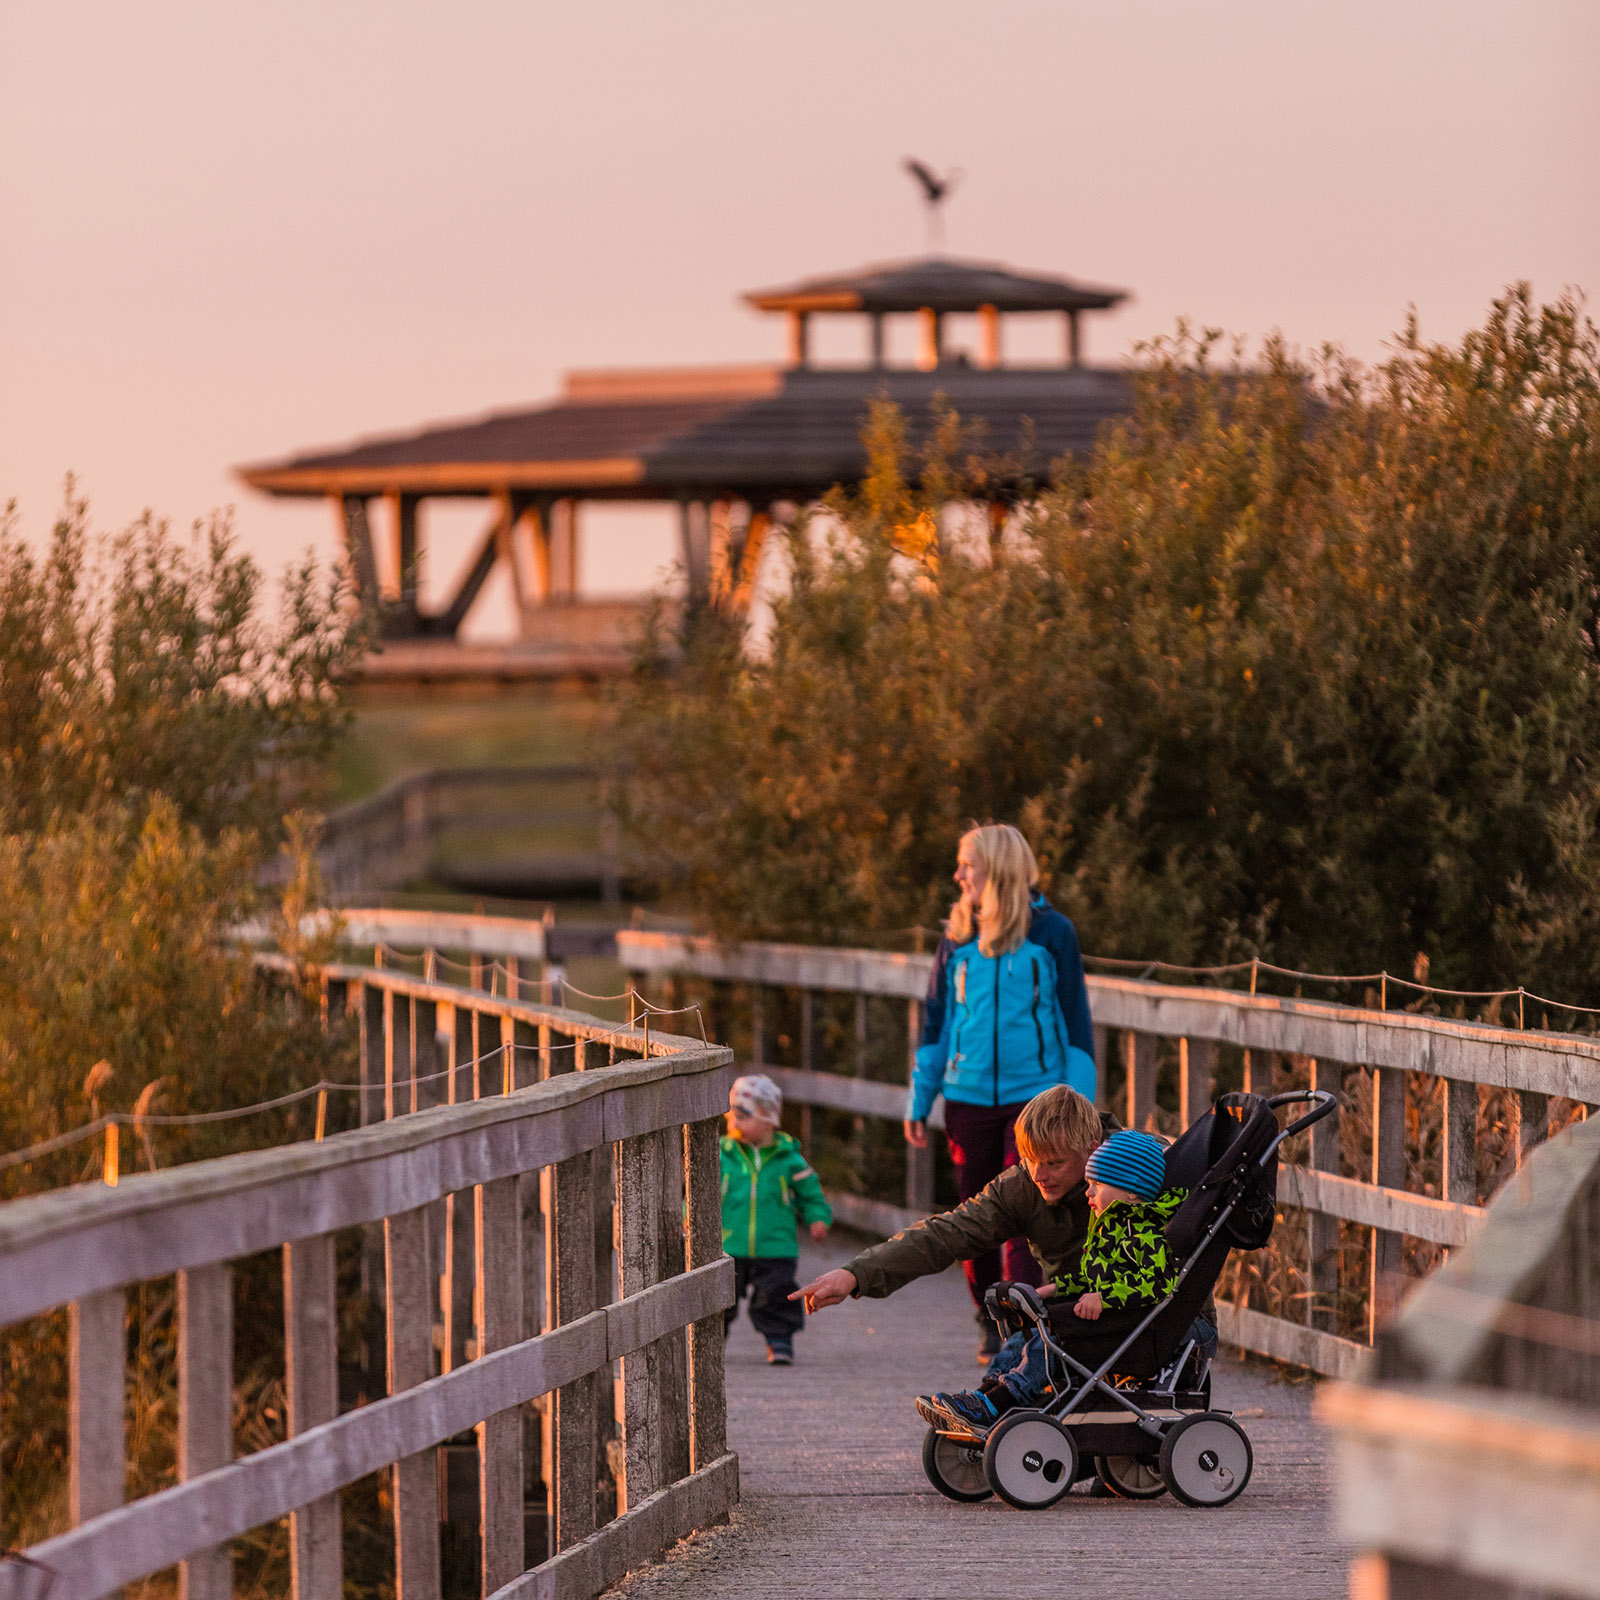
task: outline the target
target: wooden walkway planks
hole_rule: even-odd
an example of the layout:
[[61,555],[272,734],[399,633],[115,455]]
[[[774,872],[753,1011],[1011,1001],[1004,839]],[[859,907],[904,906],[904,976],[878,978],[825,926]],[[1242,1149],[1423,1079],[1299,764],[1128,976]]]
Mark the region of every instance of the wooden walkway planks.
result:
[[[1144,1504],[1086,1498],[1080,1490],[1051,1511],[1024,1514],[997,1501],[960,1507],[937,1496],[922,1474],[919,1455],[923,1426],[910,1406],[914,1392],[974,1381],[976,1333],[964,1284],[954,1271],[913,1285],[885,1301],[852,1303],[814,1317],[798,1340],[794,1368],[766,1368],[762,1344],[742,1313],[727,1350],[730,1445],[740,1457],[742,1501],[730,1528],[698,1535],[660,1566],[637,1573],[612,1592],[620,1600],[1005,1600],[1056,1593],[1159,1595],[1165,1600],[1214,1600],[1214,1596],[1344,1600],[1347,1553],[1333,1531],[1329,1467],[1321,1432],[1309,1419],[1312,1386],[1277,1381],[1268,1371],[1224,1360],[1217,1373],[1217,1401],[1238,1411],[1256,1450],[1252,1485],[1235,1505],[1213,1513],[1187,1509],[1167,1499]],[[847,1258],[849,1245],[834,1241],[802,1258],[802,1276]]]

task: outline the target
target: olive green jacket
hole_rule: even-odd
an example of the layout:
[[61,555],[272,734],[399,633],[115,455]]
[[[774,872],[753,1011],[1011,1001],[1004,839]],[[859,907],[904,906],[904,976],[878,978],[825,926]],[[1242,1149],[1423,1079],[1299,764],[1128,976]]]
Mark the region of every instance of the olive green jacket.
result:
[[[1087,1238],[1090,1215],[1084,1182],[1079,1183],[1054,1204],[1047,1202],[1021,1165],[1006,1168],[983,1190],[951,1211],[931,1216],[881,1244],[870,1247],[845,1265],[857,1280],[857,1296],[882,1298],[921,1276],[942,1271],[954,1262],[972,1259],[1016,1237],[1025,1238],[1047,1281],[1077,1272]],[[1104,1133],[1114,1132],[1118,1125],[1108,1114],[1101,1114]]]

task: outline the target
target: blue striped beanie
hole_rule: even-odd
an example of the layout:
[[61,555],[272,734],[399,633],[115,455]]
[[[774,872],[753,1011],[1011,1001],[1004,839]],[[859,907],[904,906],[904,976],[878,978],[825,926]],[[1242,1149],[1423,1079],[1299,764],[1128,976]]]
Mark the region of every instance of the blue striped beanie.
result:
[[1157,1138],[1145,1133],[1124,1130],[1111,1133],[1088,1157],[1085,1169],[1087,1178],[1130,1192],[1145,1201],[1152,1201],[1159,1197],[1166,1185],[1164,1146]]

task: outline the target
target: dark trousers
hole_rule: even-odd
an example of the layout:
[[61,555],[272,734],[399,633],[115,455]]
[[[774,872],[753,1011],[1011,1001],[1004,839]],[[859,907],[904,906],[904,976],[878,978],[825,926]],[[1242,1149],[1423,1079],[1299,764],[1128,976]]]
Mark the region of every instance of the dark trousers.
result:
[[[959,1199],[963,1201],[978,1193],[1005,1168],[1017,1164],[1019,1159],[1015,1137],[1015,1122],[1027,1102],[993,1108],[945,1102],[946,1137],[954,1165]],[[986,1289],[1003,1279],[1038,1286],[1041,1282],[1041,1272],[1024,1239],[1019,1237],[962,1264],[975,1306],[981,1310]]]
[[735,1303],[725,1311],[725,1330],[735,1322],[739,1305],[748,1291],[750,1321],[768,1343],[775,1339],[790,1340],[804,1325],[803,1303],[788,1298],[798,1287],[796,1275],[797,1258],[755,1258],[735,1257]]

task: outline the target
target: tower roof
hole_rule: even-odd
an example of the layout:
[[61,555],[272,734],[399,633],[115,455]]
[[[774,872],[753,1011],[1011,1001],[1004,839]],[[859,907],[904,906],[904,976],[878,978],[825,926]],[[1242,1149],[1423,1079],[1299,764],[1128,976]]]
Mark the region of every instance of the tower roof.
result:
[[853,272],[805,279],[786,287],[748,292],[743,298],[755,308],[766,311],[895,313],[928,310],[944,313],[974,311],[989,305],[1001,312],[1036,312],[1110,309],[1129,296],[1126,290],[1077,283],[1059,276],[1017,272],[999,263],[935,256],[869,265]]

